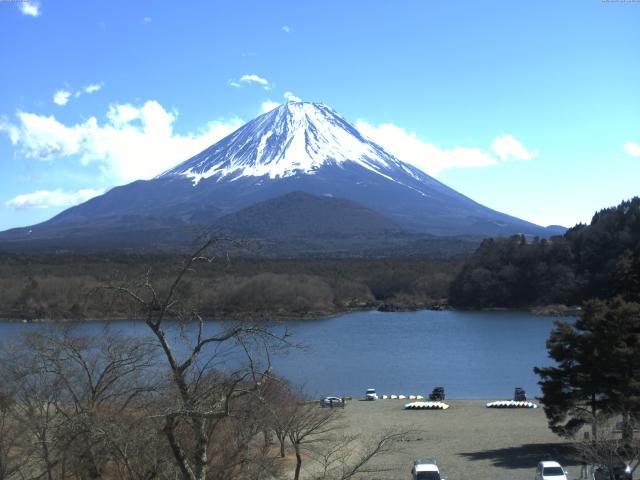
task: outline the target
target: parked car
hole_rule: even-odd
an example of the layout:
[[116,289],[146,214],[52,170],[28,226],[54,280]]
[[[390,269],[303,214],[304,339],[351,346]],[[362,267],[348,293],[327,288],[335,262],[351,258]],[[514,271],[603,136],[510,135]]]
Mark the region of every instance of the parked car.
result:
[[445,394],[444,387],[439,386],[441,387],[435,387],[429,396],[429,400],[432,401],[444,401],[445,399]]
[[329,408],[338,407],[344,407],[345,403],[343,399],[338,397],[330,396],[329,396],[322,398],[320,401],[320,406],[323,407],[331,407]]
[[514,396],[514,401],[526,401],[527,399],[525,390],[520,387],[516,387],[515,389]]
[[[630,466],[622,461],[617,461],[613,466],[613,477],[616,480],[632,480],[633,476]],[[603,465],[591,465],[588,470],[588,478],[591,480],[609,480],[610,478],[608,467]]]
[[567,473],[558,462],[554,461],[543,461],[538,463],[535,476],[535,480],[567,480]]
[[366,390],[365,397],[366,400],[378,400],[378,396],[375,389],[371,388],[370,388]]
[[447,479],[441,479],[439,470],[434,460],[430,459],[421,459],[415,461],[413,465],[412,471],[412,480],[445,480]]

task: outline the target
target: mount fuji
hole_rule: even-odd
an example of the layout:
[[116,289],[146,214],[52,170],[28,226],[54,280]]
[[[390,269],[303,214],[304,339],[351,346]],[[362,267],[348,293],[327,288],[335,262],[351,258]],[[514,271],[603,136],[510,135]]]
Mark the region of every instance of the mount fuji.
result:
[[241,236],[280,239],[289,232],[294,237],[317,236],[319,231],[331,237],[369,238],[432,236],[493,236],[519,233],[546,237],[564,231],[545,228],[485,207],[450,188],[411,165],[398,159],[364,136],[335,111],[321,103],[289,102],[252,120],[225,138],[193,157],[154,178],[117,187],[80,205],[68,209],[47,221],[30,227],[13,229],[0,234],[0,243],[79,247],[144,247],[185,245],[205,226]]

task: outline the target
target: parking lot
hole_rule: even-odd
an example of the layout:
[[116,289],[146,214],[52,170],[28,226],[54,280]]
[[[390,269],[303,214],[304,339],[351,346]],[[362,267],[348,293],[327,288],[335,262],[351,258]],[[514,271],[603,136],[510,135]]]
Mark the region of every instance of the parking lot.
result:
[[429,410],[410,411],[402,409],[407,400],[394,400],[362,401],[348,401],[345,410],[345,434],[359,433],[365,438],[373,438],[378,434],[392,429],[413,430],[401,445],[401,450],[386,458],[384,463],[393,470],[369,478],[392,479],[410,479],[413,460],[420,458],[435,458],[442,476],[450,480],[460,479],[513,480],[533,480],[537,463],[542,460],[549,459],[558,460],[568,472],[570,480],[579,478],[581,465],[572,458],[571,450],[567,443],[548,429],[543,409],[485,409],[485,401],[471,400],[446,400],[451,407],[445,411]]

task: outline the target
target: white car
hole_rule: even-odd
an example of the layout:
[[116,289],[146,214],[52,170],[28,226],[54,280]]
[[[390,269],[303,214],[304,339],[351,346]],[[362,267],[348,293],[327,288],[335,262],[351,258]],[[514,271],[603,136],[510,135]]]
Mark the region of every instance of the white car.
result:
[[370,388],[366,390],[365,399],[368,400],[378,400],[378,396],[375,389],[371,388]]
[[344,400],[341,398],[332,396],[328,396],[321,399],[320,402],[321,407],[344,407],[345,405]]
[[415,460],[412,470],[412,480],[444,480],[446,479],[441,479],[439,470],[434,460],[428,459],[424,459],[420,460]]
[[543,461],[539,462],[536,470],[535,480],[567,480],[567,473],[558,462],[554,461]]

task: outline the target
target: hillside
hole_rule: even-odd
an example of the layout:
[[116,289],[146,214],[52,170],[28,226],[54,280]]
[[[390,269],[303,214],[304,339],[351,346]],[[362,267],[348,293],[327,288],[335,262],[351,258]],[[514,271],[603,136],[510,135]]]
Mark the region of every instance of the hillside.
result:
[[579,224],[569,230],[562,236],[530,241],[521,236],[485,240],[476,251],[466,262],[451,286],[449,298],[451,304],[458,307],[472,308],[503,307],[522,308],[540,305],[559,304],[576,305],[589,298],[608,298],[619,295],[631,301],[640,301],[640,198],[636,197],[617,206],[601,210],[594,215],[589,225]]

